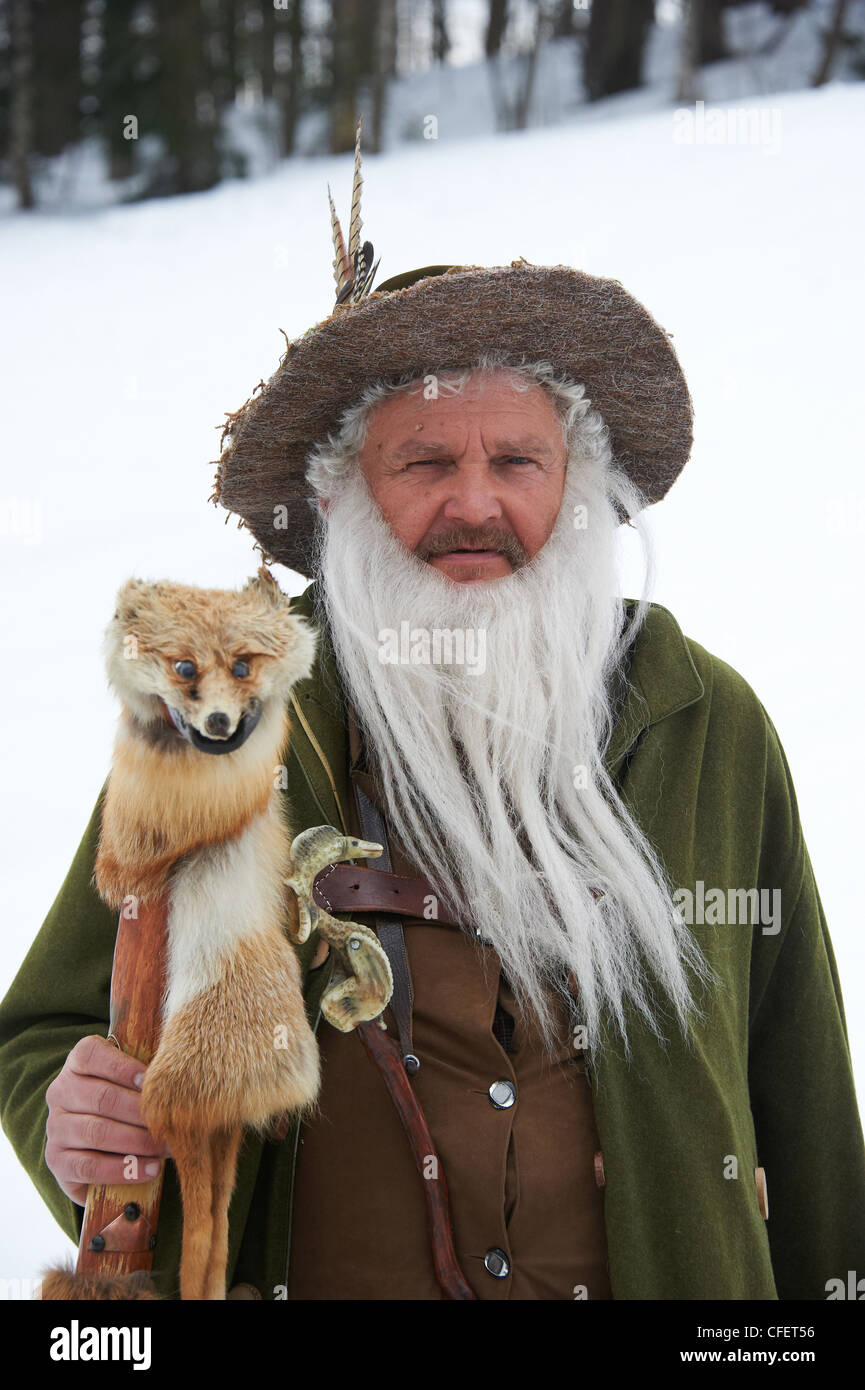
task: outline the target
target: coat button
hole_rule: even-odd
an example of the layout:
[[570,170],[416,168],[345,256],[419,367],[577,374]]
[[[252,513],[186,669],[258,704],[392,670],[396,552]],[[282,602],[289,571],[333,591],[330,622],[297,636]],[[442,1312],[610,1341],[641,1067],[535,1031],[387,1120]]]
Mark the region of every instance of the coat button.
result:
[[755,1170],[755,1181],[757,1192],[759,1208],[764,1219],[768,1219],[768,1201],[766,1177],[764,1168],[758,1166]]
[[600,1189],[605,1186],[605,1175],[602,1151],[597,1151],[594,1155],[594,1172],[596,1184]]
[[496,1278],[506,1278],[510,1271],[509,1261],[505,1252],[496,1246],[487,1251],[484,1257],[484,1265],[488,1272]]
[[509,1108],[514,1105],[516,1097],[516,1088],[510,1080],[504,1079],[499,1079],[490,1086],[488,1092],[491,1103],[495,1108],[500,1110]]

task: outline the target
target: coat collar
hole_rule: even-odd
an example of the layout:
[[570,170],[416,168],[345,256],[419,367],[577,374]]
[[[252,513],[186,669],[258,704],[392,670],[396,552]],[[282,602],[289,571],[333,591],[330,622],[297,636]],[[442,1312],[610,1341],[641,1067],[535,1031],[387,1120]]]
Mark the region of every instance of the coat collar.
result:
[[[292,600],[292,611],[319,627],[319,651],[311,676],[296,686],[289,697],[293,714],[292,747],[326,822],[334,822],[334,810],[344,833],[348,833],[348,741],[346,715],[334,655],[325,629],[316,612],[316,595],[321,591],[316,580],[303,593]],[[652,604],[632,650],[627,689],[604,759],[610,776],[615,778],[627,754],[645,730],[705,696],[705,688],[694,663],[685,637],[674,615],[660,604]],[[636,601],[629,599],[627,603],[632,610]]]
[[[696,668],[686,639],[674,615],[662,605],[653,603],[633,647],[628,674],[628,690],[605,756],[605,762],[611,776],[615,776],[625,756],[644,731],[671,715],[703,698],[705,688]],[[626,599],[630,612],[636,607],[636,600]]]

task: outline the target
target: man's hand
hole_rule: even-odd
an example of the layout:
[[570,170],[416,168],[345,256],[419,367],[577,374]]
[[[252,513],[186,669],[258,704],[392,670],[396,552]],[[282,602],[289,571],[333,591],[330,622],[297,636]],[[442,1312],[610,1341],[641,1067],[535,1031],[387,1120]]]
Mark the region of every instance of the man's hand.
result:
[[[169,1149],[151,1136],[141,1119],[141,1092],[146,1066],[102,1037],[93,1034],[80,1040],[69,1054],[61,1072],[48,1087],[45,1162],[63,1192],[80,1206],[85,1204],[89,1184],[119,1184],[128,1181],[145,1181],[158,1175],[163,1157],[169,1156]],[[129,1164],[133,1156],[138,1164]]]

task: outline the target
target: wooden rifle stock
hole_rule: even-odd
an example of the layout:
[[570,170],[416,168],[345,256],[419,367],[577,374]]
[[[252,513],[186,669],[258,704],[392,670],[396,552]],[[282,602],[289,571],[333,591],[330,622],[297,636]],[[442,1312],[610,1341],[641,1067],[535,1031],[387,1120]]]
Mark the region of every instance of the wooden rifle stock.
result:
[[[152,904],[139,904],[137,918],[120,915],[111,978],[109,1040],[125,1052],[149,1064],[158,1044],[167,960],[167,898]],[[153,1179],[116,1185],[92,1184],[88,1191],[75,1275],[108,1279],[152,1270],[158,1219],[164,1176],[164,1160],[159,1177]]]

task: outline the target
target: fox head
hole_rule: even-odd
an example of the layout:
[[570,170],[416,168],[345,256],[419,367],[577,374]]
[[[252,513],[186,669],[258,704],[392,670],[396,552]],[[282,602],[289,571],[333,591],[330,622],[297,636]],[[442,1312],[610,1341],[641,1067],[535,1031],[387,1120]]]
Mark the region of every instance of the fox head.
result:
[[110,685],[139,724],[158,727],[171,723],[178,734],[202,752],[228,753],[244,743],[269,706],[278,703],[282,707],[292,686],[310,674],[316,651],[316,632],[288,609],[290,601],[264,566],[240,591],[199,588],[178,583],[129,580],[118,592],[115,613],[105,632],[104,653]]

